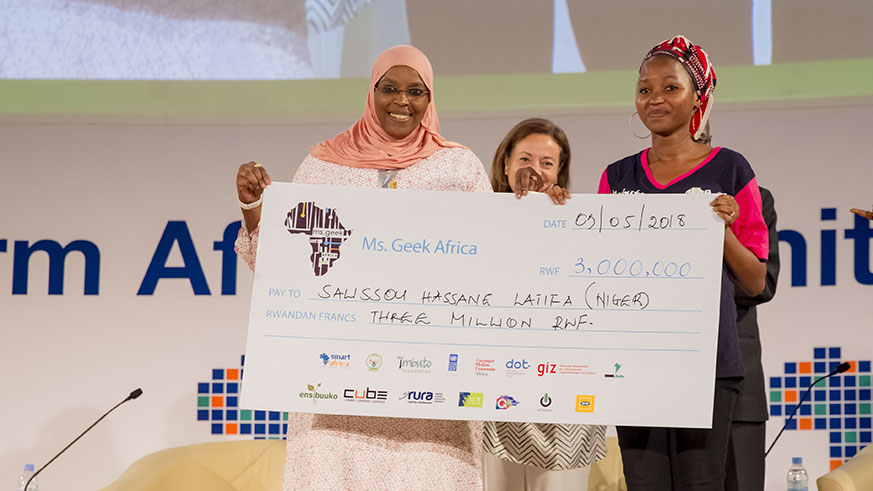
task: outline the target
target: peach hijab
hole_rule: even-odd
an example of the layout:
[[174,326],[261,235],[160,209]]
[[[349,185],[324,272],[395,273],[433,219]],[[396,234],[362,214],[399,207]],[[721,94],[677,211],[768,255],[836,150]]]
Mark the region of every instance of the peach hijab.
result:
[[[326,140],[311,148],[310,152],[313,157],[324,161],[356,168],[383,169],[390,170],[406,168],[444,148],[464,147],[442,137],[434,101],[433,86],[433,70],[428,58],[417,48],[407,45],[400,45],[389,48],[378,56],[374,64],[363,116],[347,130],[332,139]],[[387,134],[380,125],[375,111],[374,88],[388,70],[397,65],[408,66],[417,71],[424,83],[431,92],[429,104],[418,128],[412,131],[407,137],[398,140]]]

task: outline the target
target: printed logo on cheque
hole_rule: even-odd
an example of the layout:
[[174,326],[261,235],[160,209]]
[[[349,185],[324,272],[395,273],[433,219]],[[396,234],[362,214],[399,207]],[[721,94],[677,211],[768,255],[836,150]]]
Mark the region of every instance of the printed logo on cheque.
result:
[[337,368],[350,368],[350,354],[333,354],[321,353],[319,356],[322,362],[322,366],[332,367]]
[[404,373],[430,373],[431,371],[432,362],[425,356],[422,359],[399,356],[397,356],[399,370]]
[[373,353],[368,355],[365,361],[367,367],[369,371],[374,371],[372,372],[378,371],[381,367],[383,363],[383,359],[381,355],[377,353]]
[[476,358],[475,361],[475,375],[488,375],[496,371],[494,359]]
[[525,359],[521,358],[521,359],[512,358],[505,363],[506,372],[507,376],[514,376],[523,375],[527,373],[528,369],[530,369],[532,365]]
[[439,404],[445,402],[444,394],[439,392],[423,391],[406,391],[397,399],[404,400],[410,404],[422,404],[426,405],[435,404]]
[[552,404],[552,399],[548,393],[544,393],[543,397],[541,397],[539,401],[540,407],[537,411],[544,412],[552,412],[549,408]]
[[613,364],[614,372],[612,373],[605,373],[604,376],[606,378],[613,378],[617,379],[620,378],[624,378],[624,374],[620,373],[620,371],[623,365],[617,362]]
[[596,373],[589,365],[575,364],[558,364],[547,362],[545,363],[537,364],[537,376],[542,377],[550,374],[567,375],[595,375]]
[[459,400],[458,407],[470,407],[479,408],[483,407],[483,393],[479,392],[459,392]]
[[319,206],[314,202],[299,202],[296,207],[287,212],[284,224],[289,234],[302,234],[307,236],[311,249],[311,254],[309,258],[315,276],[325,275],[328,271],[341,256],[341,245],[352,235],[352,230],[344,227],[335,209],[327,207],[323,208]]
[[496,399],[496,409],[501,410],[505,410],[510,408],[519,404],[520,403],[511,396],[506,395],[502,395]]
[[368,387],[364,389],[345,388],[343,394],[343,399],[350,402],[384,403],[387,401],[388,396],[388,392],[384,390],[375,390]]
[[316,403],[318,399],[325,400],[334,400],[338,398],[338,395],[333,393],[327,392],[318,392],[318,390],[323,384],[319,383],[315,385],[307,384],[307,392],[299,392],[299,398],[306,399],[312,399],[313,403]]
[[449,356],[448,371],[451,372],[457,372],[458,368],[458,363],[459,355],[457,354],[450,354]]
[[575,411],[578,412],[593,413],[594,411],[595,395],[577,395],[576,398]]

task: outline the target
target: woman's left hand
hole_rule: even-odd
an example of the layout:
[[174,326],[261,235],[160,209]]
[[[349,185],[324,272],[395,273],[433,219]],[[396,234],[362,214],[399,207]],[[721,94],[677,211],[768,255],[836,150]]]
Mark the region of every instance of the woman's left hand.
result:
[[544,192],[551,198],[554,204],[558,205],[562,205],[566,204],[566,200],[571,198],[571,195],[568,189],[562,188],[556,184],[550,184],[545,186]]
[[715,198],[710,204],[715,212],[724,220],[726,229],[735,222],[738,217],[739,207],[734,197],[726,194],[722,194]]

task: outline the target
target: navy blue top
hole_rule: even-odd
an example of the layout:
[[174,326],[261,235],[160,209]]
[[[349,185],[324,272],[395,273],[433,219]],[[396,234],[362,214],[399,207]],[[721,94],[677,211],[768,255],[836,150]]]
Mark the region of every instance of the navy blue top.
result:
[[[741,243],[754,253],[760,260],[765,261],[768,256],[769,247],[768,231],[762,215],[761,198],[753,170],[747,160],[740,153],[721,147],[714,149],[703,162],[687,173],[666,184],[659,183],[652,175],[647,162],[648,148],[637,154],[626,157],[608,166],[603,172],[599,189],[599,193],[663,193],[680,194],[695,192],[725,193],[734,196],[739,206],[739,213],[735,222],[730,227]],[[725,262],[723,264],[716,370],[716,378],[742,377],[744,372],[736,324],[737,312],[734,300],[735,288],[732,275]]]

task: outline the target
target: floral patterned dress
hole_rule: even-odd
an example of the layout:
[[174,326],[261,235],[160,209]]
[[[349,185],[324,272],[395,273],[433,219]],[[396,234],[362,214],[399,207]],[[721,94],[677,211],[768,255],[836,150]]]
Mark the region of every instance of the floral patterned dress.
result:
[[[461,490],[482,489],[481,466],[482,424],[478,422],[290,413],[288,423],[284,490],[383,490],[418,489]],[[405,169],[395,172],[347,167],[319,160],[309,155],[301,164],[294,178],[295,183],[448,191],[491,192],[491,187],[482,163],[470,150],[463,148],[445,148]],[[239,256],[253,268],[257,246],[258,229],[250,233],[242,226],[235,246]]]

